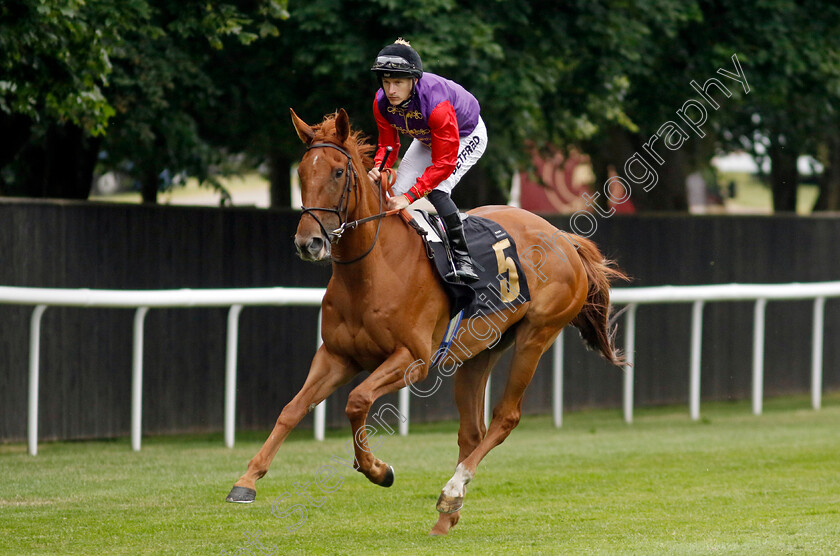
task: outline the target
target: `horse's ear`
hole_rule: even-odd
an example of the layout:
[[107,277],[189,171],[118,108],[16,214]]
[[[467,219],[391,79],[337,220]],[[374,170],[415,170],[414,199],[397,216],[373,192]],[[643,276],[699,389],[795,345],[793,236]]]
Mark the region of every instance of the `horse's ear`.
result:
[[311,127],[298,117],[292,108],[290,108],[292,122],[301,141],[308,145],[311,143],[315,135],[315,131]]
[[349,117],[345,110],[340,108],[335,119],[335,124],[337,139],[343,145],[350,135],[350,130]]

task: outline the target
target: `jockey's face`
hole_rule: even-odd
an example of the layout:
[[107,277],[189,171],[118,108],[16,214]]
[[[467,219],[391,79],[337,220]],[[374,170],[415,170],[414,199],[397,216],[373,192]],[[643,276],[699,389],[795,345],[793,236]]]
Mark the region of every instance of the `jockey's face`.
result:
[[399,105],[410,97],[413,88],[414,78],[391,78],[382,78],[382,87],[389,102],[393,105]]

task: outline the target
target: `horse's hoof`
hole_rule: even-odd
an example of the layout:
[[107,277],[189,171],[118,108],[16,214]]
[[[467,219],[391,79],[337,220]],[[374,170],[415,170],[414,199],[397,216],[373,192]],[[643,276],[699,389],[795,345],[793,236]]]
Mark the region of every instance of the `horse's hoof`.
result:
[[458,522],[461,514],[457,513],[447,514],[442,513],[440,514],[437,522],[433,528],[428,534],[432,536],[443,536],[447,535],[451,528],[455,526]]
[[388,466],[384,480],[378,485],[386,488],[390,487],[394,484],[395,476],[394,470],[392,466],[388,465]]
[[436,504],[436,508],[440,513],[451,514],[456,512],[463,508],[464,496],[453,497],[447,496],[442,492]]
[[237,486],[233,486],[226,498],[226,502],[243,503],[250,503],[254,502],[256,495],[256,491],[250,488]]

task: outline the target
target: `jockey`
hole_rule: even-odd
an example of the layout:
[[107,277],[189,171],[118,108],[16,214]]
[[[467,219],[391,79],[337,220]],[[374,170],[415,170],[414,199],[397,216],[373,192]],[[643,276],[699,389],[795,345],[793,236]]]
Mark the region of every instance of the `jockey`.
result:
[[386,147],[391,146],[396,152],[386,163],[388,168],[394,164],[400,145],[399,134],[404,133],[414,138],[401,161],[393,188],[394,196],[388,200],[388,210],[401,209],[427,195],[444,224],[457,271],[446,276],[447,280],[459,279],[468,283],[477,281],[458,209],[450,196],[452,189],[484,153],[487,143],[486,128],[480,116],[480,106],[474,96],[456,82],[422,70],[421,58],[408,42],[400,39],[380,50],[371,70],[379,76],[381,86],[376,93],[373,108],[378,130],[378,146],[374,167],[368,174],[377,183],[380,178],[379,166],[386,155]]

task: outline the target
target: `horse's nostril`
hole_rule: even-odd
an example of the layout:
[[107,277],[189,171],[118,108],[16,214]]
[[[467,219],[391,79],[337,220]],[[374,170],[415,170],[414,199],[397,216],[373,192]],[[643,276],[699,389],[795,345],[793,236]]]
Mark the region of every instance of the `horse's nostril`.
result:
[[319,237],[312,237],[307,243],[307,249],[312,255],[316,255],[322,250],[324,243],[323,239]]

